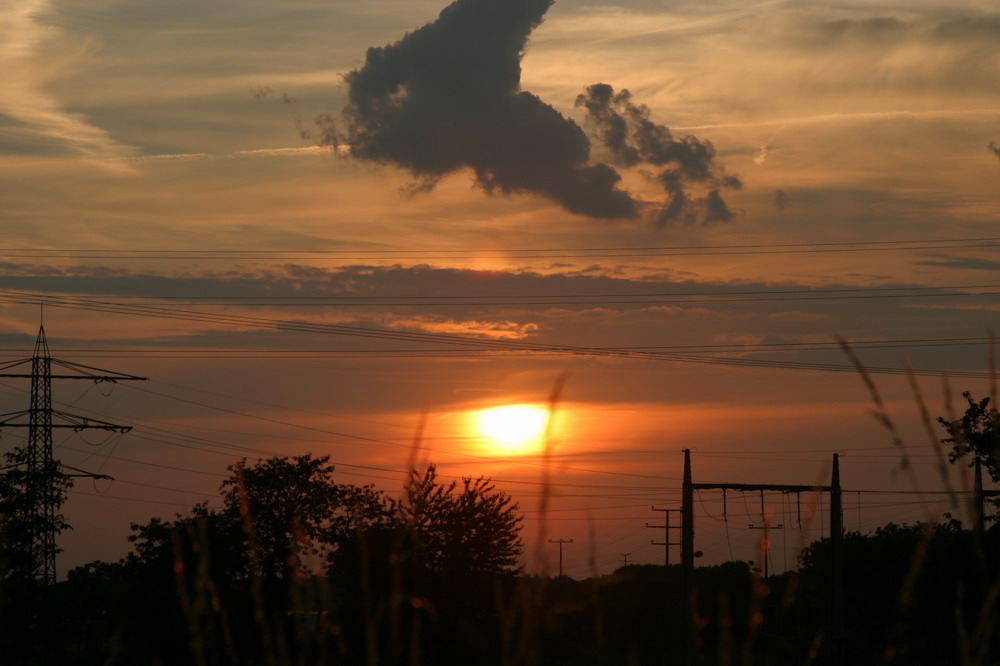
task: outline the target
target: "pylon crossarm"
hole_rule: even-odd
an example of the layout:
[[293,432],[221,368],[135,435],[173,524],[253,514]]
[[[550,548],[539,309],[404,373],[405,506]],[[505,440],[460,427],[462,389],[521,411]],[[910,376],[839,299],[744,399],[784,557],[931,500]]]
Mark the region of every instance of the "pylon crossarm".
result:
[[[95,381],[95,383],[104,382],[116,382],[122,380],[122,378],[107,376],[81,375],[82,374],[63,375],[51,373],[45,376],[50,380],[55,379],[83,379]],[[29,379],[36,376],[30,373],[22,374],[9,374],[0,374],[0,378],[15,378]],[[142,380],[147,378],[138,377],[134,379]]]
[[30,410],[23,410],[4,414],[0,414],[0,427],[8,425],[7,421],[17,417],[26,416],[30,415]]
[[114,477],[105,474],[91,473],[84,470],[60,463],[60,467],[77,472],[74,474],[64,474],[64,476],[71,477],[86,477],[96,479],[108,480],[115,481]]
[[54,410],[52,412],[53,417],[64,419],[68,423],[64,425],[54,423],[53,427],[73,428],[78,431],[86,429],[100,429],[115,432],[126,433],[132,430],[132,426],[124,426],[93,418],[77,415],[71,413]]
[[[51,410],[51,417],[64,419],[65,423],[51,423],[49,427],[54,428],[73,429],[77,431],[88,429],[100,429],[115,432],[126,433],[132,430],[132,426],[124,426],[89,417],[82,416],[56,410]],[[33,425],[29,422],[13,422],[14,418],[31,416],[30,410],[26,410],[3,415],[0,415],[0,428],[7,427],[29,428]]]
[[149,378],[110,371],[94,367],[62,360],[58,359],[52,359],[52,364],[70,370],[80,373],[80,378],[86,378],[98,381],[145,381]]
[[[9,362],[9,363],[0,366],[0,372],[23,365],[30,364],[33,359],[29,358]],[[21,377],[26,375],[12,375],[14,376]],[[0,375],[1,376],[11,376],[11,375]]]

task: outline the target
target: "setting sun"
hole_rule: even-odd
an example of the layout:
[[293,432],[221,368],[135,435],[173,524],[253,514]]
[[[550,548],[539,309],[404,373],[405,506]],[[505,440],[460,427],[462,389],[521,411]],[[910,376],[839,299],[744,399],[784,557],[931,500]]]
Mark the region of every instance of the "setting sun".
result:
[[548,411],[542,408],[529,405],[511,405],[485,410],[478,413],[478,428],[481,435],[488,439],[492,449],[509,453],[528,453],[537,451],[541,446],[548,421]]

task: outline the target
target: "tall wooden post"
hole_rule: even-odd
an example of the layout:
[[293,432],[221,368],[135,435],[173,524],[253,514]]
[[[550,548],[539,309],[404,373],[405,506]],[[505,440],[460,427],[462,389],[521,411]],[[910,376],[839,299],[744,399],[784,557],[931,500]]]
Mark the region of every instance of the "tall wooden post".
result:
[[984,531],[984,516],[985,506],[981,464],[981,461],[977,458],[975,462],[974,491],[973,489],[973,514],[972,519],[973,525],[973,529],[977,531],[977,535],[981,538]]
[[693,494],[690,449],[684,449],[684,465],[682,495],[682,543],[681,548],[683,615],[683,643],[682,650],[684,666],[693,666],[694,660],[694,547]]
[[831,633],[831,666],[844,666],[843,598],[843,536],[842,513],[842,491],[840,482],[838,453],[834,453],[830,495],[831,583],[830,629]]

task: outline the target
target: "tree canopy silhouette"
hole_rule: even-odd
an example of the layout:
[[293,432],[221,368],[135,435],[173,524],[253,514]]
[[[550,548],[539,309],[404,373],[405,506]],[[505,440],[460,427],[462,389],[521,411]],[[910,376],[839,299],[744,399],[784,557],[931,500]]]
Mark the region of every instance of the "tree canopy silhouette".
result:
[[335,483],[334,468],[328,457],[314,458],[304,455],[291,458],[269,458],[248,466],[245,460],[228,467],[232,475],[222,483],[224,507],[221,514],[231,526],[239,525],[246,545],[246,574],[288,579],[311,556],[316,563],[327,561],[335,548],[356,529],[384,525],[391,520],[394,503],[372,487]]
[[[312,638],[297,641],[300,650],[330,643],[334,626],[339,651],[350,656],[345,663],[362,663],[376,657],[406,664],[408,648],[393,637],[418,632],[425,656],[445,650],[469,650],[469,645],[494,645],[497,624],[495,605],[488,601],[498,581],[511,581],[519,566],[521,520],[516,503],[484,477],[440,482],[435,467],[410,471],[400,497],[391,497],[373,487],[338,483],[329,458],[306,455],[237,462],[229,467],[230,475],[220,486],[221,508],[199,503],[187,514],[133,525],[133,550],[122,563],[124,576],[167,598],[184,613],[161,608],[154,614],[159,624],[144,631],[156,635],[159,654],[171,648],[169,635],[192,634],[192,648],[230,641],[241,654],[266,655],[277,637],[303,631],[299,617],[320,617],[323,625]],[[224,619],[207,610],[217,606],[233,609]],[[456,629],[475,637],[463,641]]]
[[[61,511],[67,492],[73,485],[72,478],[63,472],[58,461],[46,461],[37,468],[30,468],[28,450],[24,447],[14,447],[4,455],[4,464],[0,465],[0,580],[18,584],[33,584],[42,565],[42,553],[39,546],[44,534],[55,536],[71,528]],[[48,516],[43,508],[47,504],[55,510]]]
[[419,561],[430,571],[441,574],[468,575],[502,575],[516,572],[522,544],[519,534],[522,518],[517,513],[518,506],[507,493],[497,491],[490,480],[481,476],[475,479],[468,477],[444,485],[438,482],[436,467],[431,465],[423,474],[411,469],[405,501],[399,505],[399,513],[405,524],[413,530]]
[[987,469],[993,481],[1000,481],[1000,415],[995,407],[990,407],[991,399],[988,395],[977,402],[968,391],[962,393],[968,404],[965,413],[958,420],[949,420],[942,417],[937,420],[945,429],[949,436],[940,440],[946,444],[950,444],[952,448],[949,454],[949,460],[953,463],[958,462],[968,457],[972,466],[978,461]]
[[[129,556],[136,562],[165,565],[176,557],[176,539],[197,540],[197,534],[210,535],[212,558],[224,562],[225,574],[231,577],[289,578],[308,562],[316,572],[324,568],[331,574],[344,562],[344,550],[356,550],[360,540],[369,557],[406,560],[432,573],[490,576],[516,573],[521,550],[519,506],[484,476],[440,483],[434,465],[421,472],[411,470],[401,499],[393,499],[373,487],[337,483],[328,457],[301,456],[267,458],[249,466],[245,460],[229,466],[230,475],[221,485],[222,509],[211,508],[207,502],[194,506],[188,516],[177,515],[171,522],[155,517],[144,525],[133,524],[134,552]],[[396,553],[374,553],[375,542],[381,540]]]

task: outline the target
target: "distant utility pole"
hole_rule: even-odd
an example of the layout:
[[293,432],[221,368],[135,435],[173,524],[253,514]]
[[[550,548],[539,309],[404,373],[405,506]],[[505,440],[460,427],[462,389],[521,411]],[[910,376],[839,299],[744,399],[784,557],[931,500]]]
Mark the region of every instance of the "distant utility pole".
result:
[[779,530],[783,529],[783,524],[771,525],[769,522],[765,511],[763,490],[760,490],[762,525],[748,524],[748,529],[763,530],[763,535],[759,547],[762,556],[764,567],[763,572],[765,581],[769,576],[769,566],[768,562],[770,553],[770,543],[768,534],[770,530]]
[[1000,490],[984,490],[982,476],[981,461],[976,459],[975,464],[974,487],[972,498],[972,502],[973,526],[980,538],[985,530],[985,497],[996,497],[1000,496]]
[[618,561],[623,563],[623,566],[628,566],[629,564],[629,559],[630,553],[621,553],[619,554],[623,557]]
[[651,545],[658,545],[664,547],[664,567],[670,567],[670,546],[680,546],[681,542],[670,542],[670,529],[680,529],[681,525],[671,526],[670,513],[681,513],[680,509],[659,509],[652,506],[651,511],[658,511],[664,513],[664,525],[651,525],[646,522],[646,528],[655,528],[664,529],[665,533],[664,542],[649,541]]
[[561,578],[563,575],[563,544],[571,544],[575,540],[571,539],[566,540],[564,539],[557,539],[559,540],[548,539],[549,543],[557,543],[559,546],[559,577]]
[[[59,482],[69,477],[112,478],[105,475],[93,474],[63,464],[52,458],[53,428],[70,428],[76,431],[99,429],[111,432],[126,433],[132,428],[52,409],[51,379],[87,379],[97,383],[127,380],[143,380],[147,378],[108,371],[51,358],[44,329],[40,326],[32,357],[0,366],[0,377],[31,379],[31,402],[28,410],[0,415],[0,427],[28,428],[28,443],[22,460],[17,461],[6,470],[23,466],[25,503],[22,517],[29,534],[18,535],[27,541],[33,577],[48,585],[54,584],[56,573],[55,564],[58,509],[64,498]],[[31,368],[30,374],[10,371],[29,364]],[[52,374],[52,365],[74,374]]]

